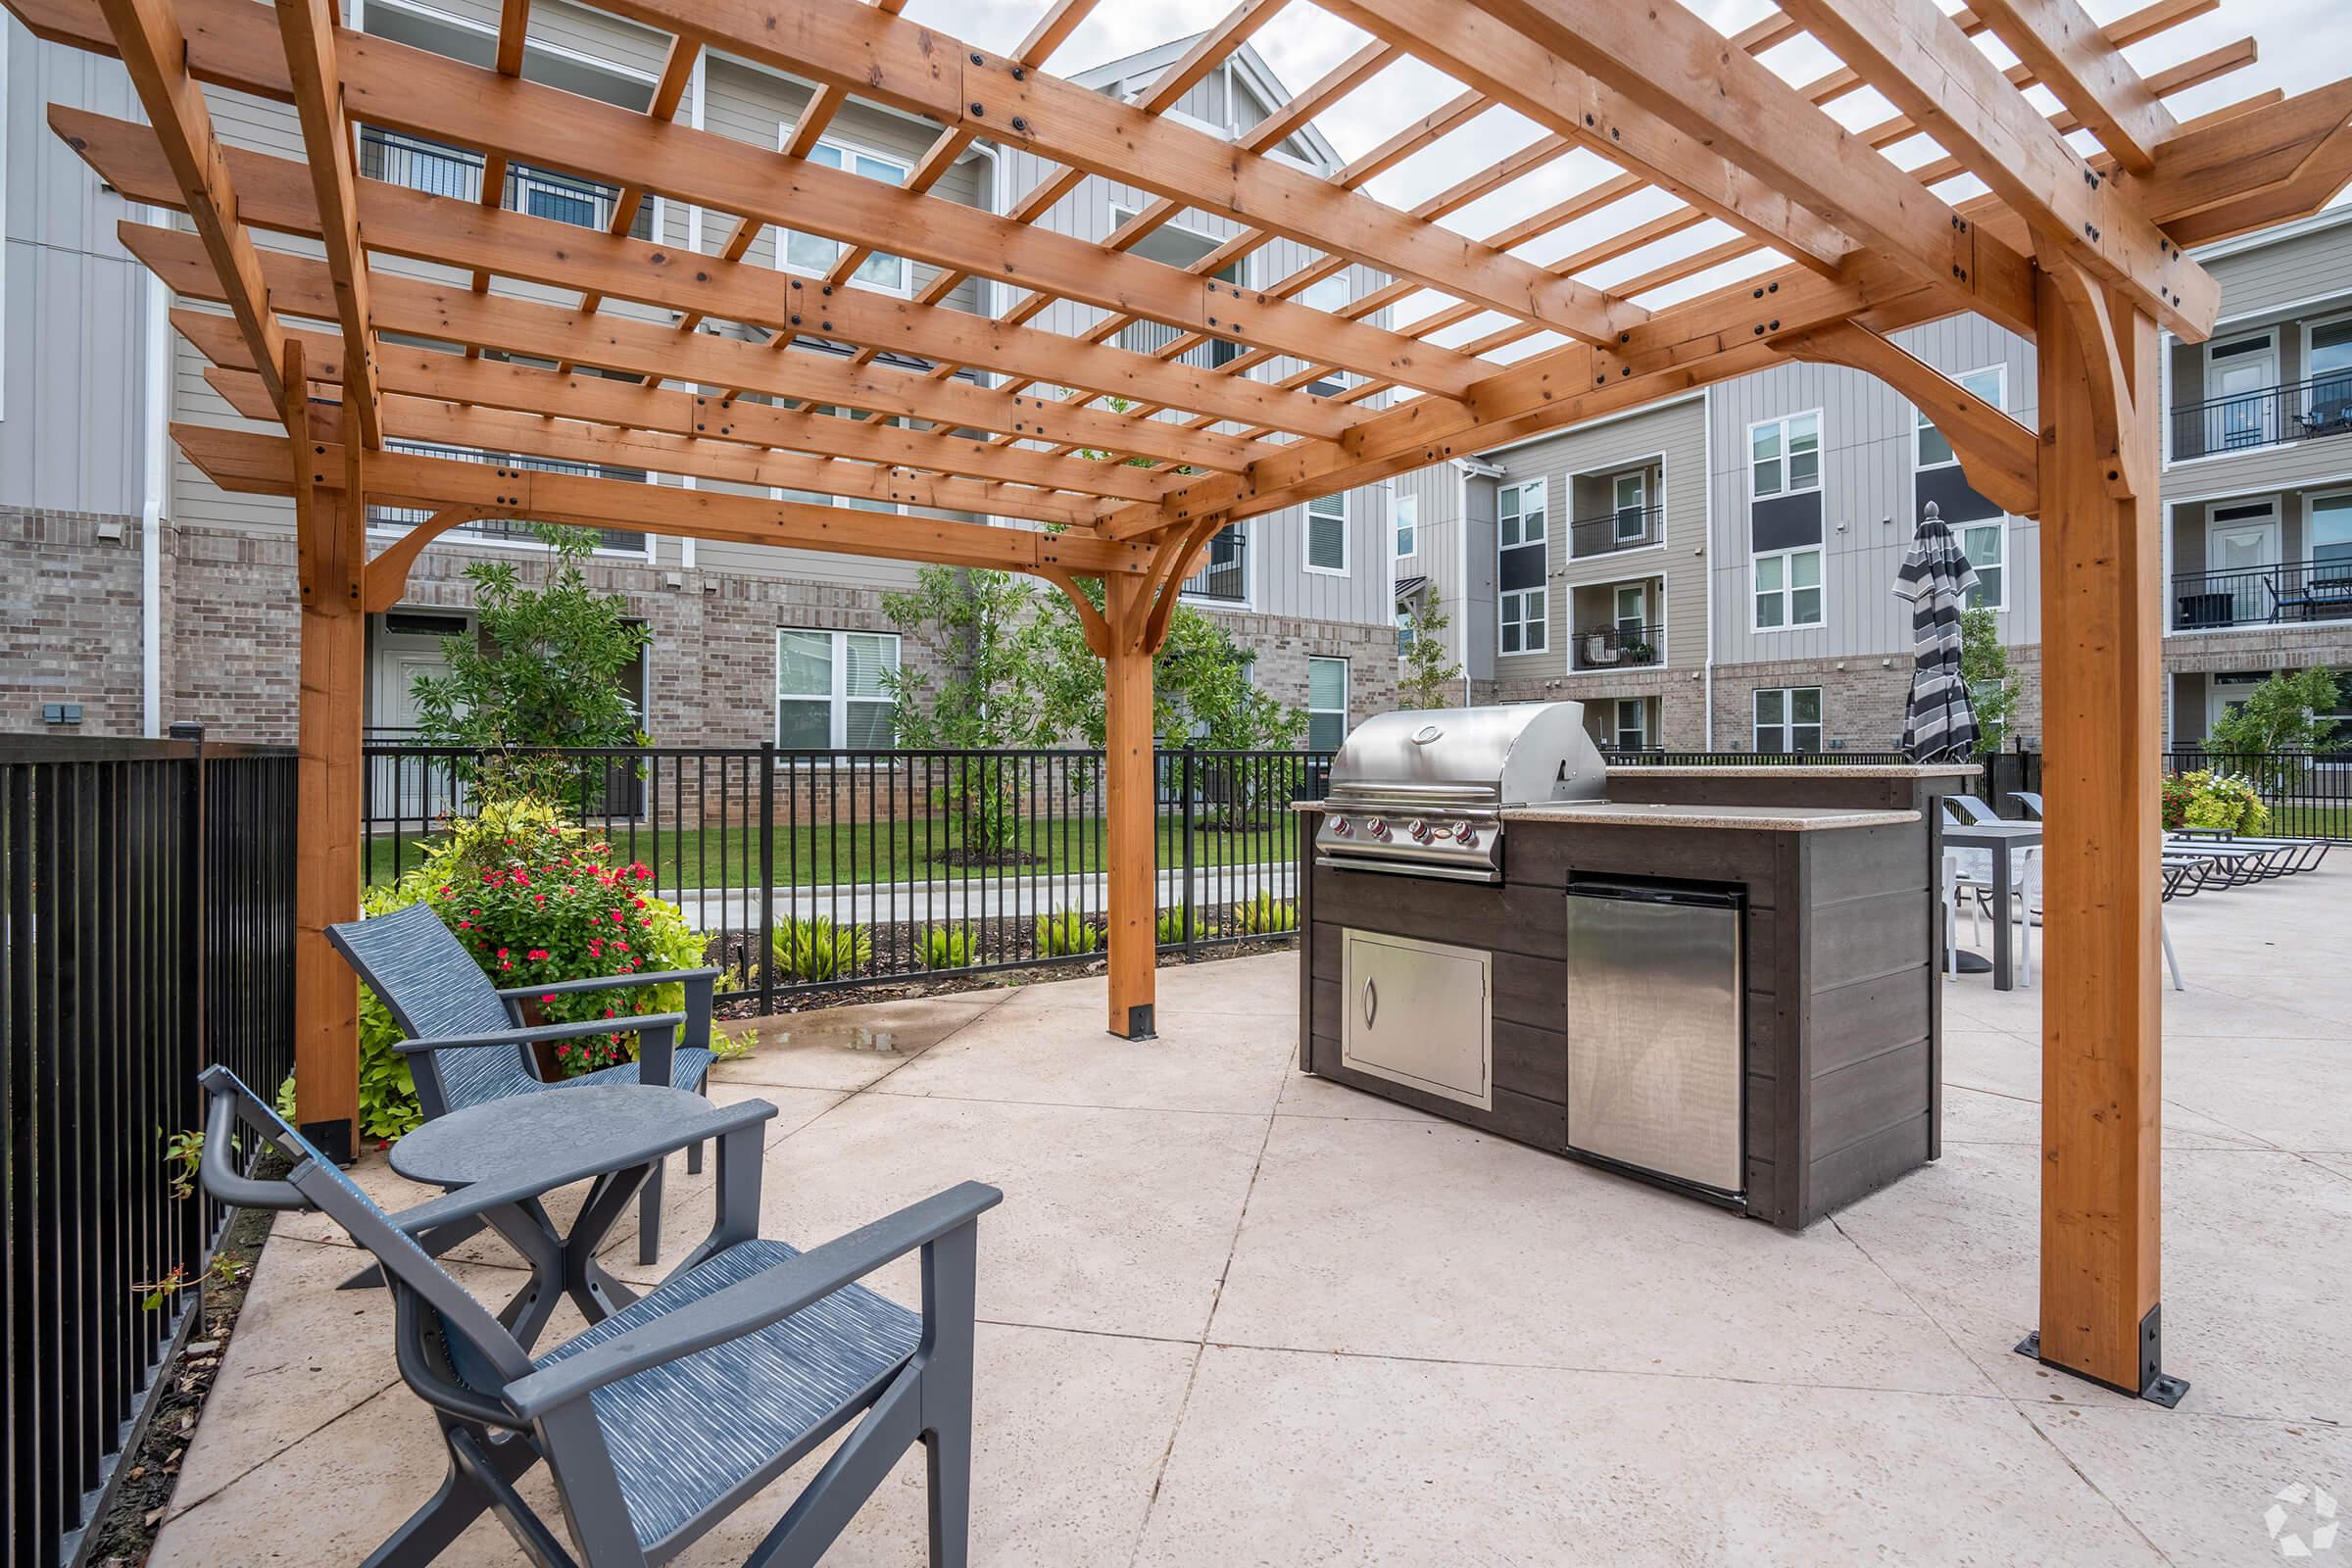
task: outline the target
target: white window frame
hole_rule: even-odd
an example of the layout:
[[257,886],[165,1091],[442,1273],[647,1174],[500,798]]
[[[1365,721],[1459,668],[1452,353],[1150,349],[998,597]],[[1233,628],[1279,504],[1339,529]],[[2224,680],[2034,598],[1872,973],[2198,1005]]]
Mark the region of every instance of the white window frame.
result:
[[[1825,545],[1813,544],[1751,554],[1748,590],[1749,629],[1752,634],[1767,635],[1788,631],[1819,629],[1827,625],[1827,562]],[[1764,595],[1757,583],[1757,566],[1763,562],[1777,560],[1783,563],[1781,587],[1776,591],[1782,600],[1787,616],[1793,616],[1793,596],[1797,589],[1793,582],[1793,559],[1808,554],[1821,557],[1820,582],[1814,587],[1820,598],[1820,617],[1811,621],[1797,621],[1786,617],[1777,625],[1764,625],[1757,613],[1758,601]]]
[[[1308,656],[1305,701],[1311,734],[1314,717],[1319,714],[1329,715],[1336,712],[1341,722],[1341,734],[1344,741],[1348,727],[1348,717],[1352,695],[1352,672],[1350,661],[1346,656]],[[1314,666],[1318,663],[1337,663],[1341,671],[1341,705],[1337,710],[1314,707]]]
[[[2308,319],[2302,323],[2300,336],[2298,368],[2305,390],[2301,400],[2301,414],[2308,416],[2313,411],[2315,384],[2319,378],[2312,365],[2316,351],[2315,338],[2318,330],[2338,325],[2352,325],[2352,313],[2340,312]],[[2347,372],[2347,378],[2352,378],[2352,372]]]
[[[0,22],[0,228],[5,226],[9,163],[8,130],[9,26]],[[0,234],[0,420],[6,416],[7,259],[8,245],[4,234]]]
[[[1823,410],[1817,407],[1752,422],[1748,425],[1743,457],[1746,467],[1750,502],[1822,492],[1826,463],[1826,422]],[[1790,425],[1806,418],[1814,420],[1815,456],[1815,476],[1812,483],[1801,488],[1790,485]],[[1757,488],[1755,471],[1758,461],[1754,456],[1754,434],[1764,427],[1778,427],[1780,439],[1778,460],[1781,466],[1781,483],[1779,488],[1768,491]]]
[[[1499,658],[1548,653],[1548,478],[1539,477],[1498,486],[1496,494],[1496,563],[1497,578],[1496,652]],[[1544,567],[1539,587],[1505,592],[1499,589],[1501,557],[1508,549],[1535,548],[1543,553]],[[1520,541],[1507,546],[1503,541],[1501,501],[1506,493],[1519,497]],[[1537,499],[1533,514],[1540,521],[1533,538],[1526,532],[1525,519],[1530,514],[1525,496],[1531,491]],[[1505,629],[1514,625],[1522,630],[1522,646],[1515,650],[1504,648]],[[1508,613],[1515,600],[1523,614],[1515,618]]]
[[1400,489],[1393,494],[1392,520],[1395,559],[1401,561],[1417,557],[1418,535],[1418,492]]
[[[1348,268],[1344,267],[1298,291],[1295,303],[1335,315],[1355,301]],[[1318,296],[1329,299],[1335,291],[1338,297],[1334,304],[1319,303]]]
[[[1951,457],[1934,462],[1926,461],[1919,448],[1923,432],[1939,429],[1915,404],[1912,448],[1913,472],[1917,473],[1960,466],[1960,460],[1955,448]],[[2006,409],[2006,379],[2007,364],[2003,362],[1952,374],[1949,378],[1966,389],[1968,380],[1991,372],[1995,377],[1994,393],[1988,401],[1997,409]],[[1943,437],[1946,447],[1952,447],[1948,437]],[[1982,401],[1984,395],[1975,393]]]
[[1782,697],[1782,720],[1774,727],[1782,731],[1785,744],[1781,753],[1769,755],[1798,755],[1794,733],[1800,724],[1794,717],[1794,697],[1801,691],[1813,691],[1819,703],[1819,718],[1808,726],[1820,731],[1818,744],[1810,755],[1818,755],[1828,748],[1826,689],[1819,686],[1791,686],[1788,687],[1756,688],[1751,694],[1750,713],[1751,725],[1751,751],[1760,754],[1766,753],[1759,738],[1764,725],[1757,708],[1763,696],[1777,692]]
[[1967,538],[1969,531],[1984,528],[1996,528],[2001,541],[1997,564],[2000,574],[2001,592],[1997,599],[1986,595],[1977,604],[1963,607],[1987,609],[2004,613],[2009,608],[2006,591],[2012,574],[2012,564],[2009,555],[2009,517],[2005,514],[1990,517],[1949,524],[1955,535],[1955,541],[1965,558]]
[[2340,502],[2352,505],[2352,489],[2316,489],[2303,496],[2301,538],[2302,564],[2307,570],[2317,564],[2314,555],[2316,514],[2321,506],[2326,503]]
[[[828,750],[848,750],[849,663],[846,651],[848,637],[862,636],[887,640],[893,649],[892,668],[903,668],[904,642],[899,633],[858,629],[778,625],[773,646],[775,656],[771,680],[771,710],[787,701],[812,704],[823,702],[828,710]],[[782,638],[787,634],[828,637],[831,647],[831,692],[824,698],[781,691]],[[783,745],[780,712],[772,713],[771,735],[780,749]],[[857,699],[864,703],[876,699]]]
[[[832,148],[843,155],[846,167],[840,172],[858,177],[854,168],[847,167],[849,159],[864,158],[899,169],[902,175],[900,190],[911,176],[914,166],[904,158],[831,133],[819,137],[815,146]],[[855,246],[811,231],[797,231],[785,224],[777,224],[773,260],[778,270],[802,276],[823,278],[831,275],[832,267],[812,270],[795,265],[788,260],[789,237],[794,231],[843,247],[836,254],[836,261]],[[846,284],[894,298],[911,298],[913,293],[913,265],[910,259],[898,253],[876,252],[896,257],[902,269],[902,281],[896,288],[854,276]],[[794,128],[788,124],[779,127],[778,151],[788,145]]]
[[1639,744],[1630,750],[1642,751],[1650,748],[1648,721],[1647,700],[1641,698],[1619,698],[1614,700],[1611,727],[1611,746],[1618,751],[1628,750],[1622,743],[1627,728],[1623,719],[1630,704],[1637,717],[1634,732],[1639,738]]
[[[1307,574],[1346,577],[1351,574],[1351,557],[1352,508],[1348,499],[1351,492],[1342,491],[1306,502],[1303,510],[1306,519],[1301,559],[1303,569]],[[1340,523],[1341,563],[1338,566],[1318,565],[1312,561],[1312,521],[1318,517],[1328,520],[1335,514],[1329,511],[1318,513],[1315,508],[1337,505],[1337,518]]]
[[[1650,508],[1647,468],[1635,468],[1610,474],[1611,496],[1611,544],[1621,544],[1629,538],[1639,538],[1647,527],[1646,513]],[[1622,499],[1622,488],[1629,479],[1635,488],[1635,502],[1632,509],[1635,526],[1633,534],[1629,536],[1624,529],[1627,509]]]

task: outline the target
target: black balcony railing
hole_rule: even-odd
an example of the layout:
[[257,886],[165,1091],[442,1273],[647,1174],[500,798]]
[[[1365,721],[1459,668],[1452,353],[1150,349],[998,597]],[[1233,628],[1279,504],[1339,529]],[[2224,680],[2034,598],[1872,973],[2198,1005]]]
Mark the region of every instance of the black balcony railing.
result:
[[1617,669],[1654,665],[1662,662],[1663,628],[1659,626],[1621,624],[1580,628],[1573,637],[1574,667],[1578,669]]
[[2173,630],[2191,630],[2295,623],[2352,618],[2352,560],[2296,563],[2173,576]]
[[[386,444],[389,450],[467,462],[488,463],[541,471],[642,482],[647,480],[646,470],[572,463],[561,460],[414,442],[393,441]],[[487,518],[469,520],[451,531],[455,534],[507,541],[529,541],[537,537],[535,523],[513,519]],[[434,509],[376,505],[368,507],[368,523],[370,527],[404,529],[430,518]],[[640,532],[611,528],[594,528],[599,549],[637,554],[645,549],[646,536]]]
[[1184,593],[1205,599],[1238,604],[1248,601],[1247,558],[1248,536],[1238,525],[1229,525],[1211,540],[1207,560],[1200,570],[1185,580],[1182,587]]
[[[431,194],[479,202],[485,166],[481,154],[370,126],[363,127],[360,138],[360,173]],[[620,187],[511,163],[506,170],[501,205],[512,210],[589,228],[610,229],[621,196]],[[652,238],[652,203],[640,200],[628,230],[636,238]]]
[[2336,371],[2313,380],[2281,385],[2176,407],[2172,416],[2172,456],[2177,460],[2259,449],[2330,436],[2352,434],[2352,374]]
[[1601,515],[1570,521],[1569,527],[1572,558],[1582,558],[1657,545],[1663,540],[1664,511],[1662,507],[1625,508]]

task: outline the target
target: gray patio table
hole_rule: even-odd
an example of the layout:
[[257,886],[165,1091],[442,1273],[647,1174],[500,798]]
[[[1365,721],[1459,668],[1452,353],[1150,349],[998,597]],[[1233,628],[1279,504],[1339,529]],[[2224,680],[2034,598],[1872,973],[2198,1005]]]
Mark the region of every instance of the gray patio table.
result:
[[[614,1083],[485,1102],[439,1116],[396,1142],[389,1162],[405,1178],[454,1191],[487,1181],[504,1190],[543,1193],[575,1180],[585,1153],[623,1153],[636,1161],[597,1176],[568,1232],[561,1232],[537,1196],[488,1210],[483,1217],[531,1263],[532,1279],[500,1312],[499,1319],[527,1349],[564,1293],[569,1294],[591,1325],[635,1302],[638,1294],[604,1270],[596,1254],[662,1156],[709,1136],[715,1106],[693,1092],[656,1085]],[[749,1170],[730,1169],[729,1142],[721,1139],[716,1176],[722,1193],[749,1183],[755,1208],[760,1175],[755,1142]]]
[[1947,823],[1943,826],[1942,841],[1945,846],[1989,850],[1992,868],[1992,903],[1995,913],[1992,968],[1994,989],[2005,991],[2014,988],[2013,951],[2008,913],[2013,891],[2014,854],[2018,850],[2042,844],[2042,824],[2038,822],[2006,822],[1967,825]]

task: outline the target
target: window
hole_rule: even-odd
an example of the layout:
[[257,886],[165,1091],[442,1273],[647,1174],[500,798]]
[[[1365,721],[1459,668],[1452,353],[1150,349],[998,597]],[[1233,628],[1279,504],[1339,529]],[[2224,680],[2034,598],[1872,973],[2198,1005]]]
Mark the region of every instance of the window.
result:
[[1978,577],[1978,586],[1968,594],[1967,609],[1987,608],[1997,611],[2005,610],[2005,552],[2006,518],[1997,517],[1986,521],[1964,524],[1959,531],[1962,550]]
[[1308,699],[1308,750],[1335,752],[1343,742],[1348,731],[1349,667],[1346,658],[1310,658],[1307,662]]
[[1817,687],[1759,689],[1754,692],[1753,750],[1763,754],[1819,753],[1822,749],[1822,689]]
[[[819,140],[807,161],[893,185],[904,185],[910,171],[906,164],[828,140]],[[842,242],[786,228],[780,232],[778,262],[787,270],[820,276],[829,273],[844,253]],[[864,259],[853,273],[853,280],[876,289],[903,295],[909,292],[909,270],[906,258],[876,251]]]
[[1400,603],[1396,608],[1396,648],[1400,656],[1409,652],[1412,646],[1414,634],[1413,629],[1414,610],[1408,605]]
[[1753,611],[1751,630],[1763,631],[1823,624],[1823,551],[1818,545],[1755,556],[1753,560]]
[[1750,425],[1751,500],[1819,491],[1821,413],[1816,411]]
[[776,745],[786,749],[887,749],[894,745],[894,706],[884,679],[900,667],[900,639],[894,634],[792,629],[778,630]]
[[1348,513],[1347,496],[1345,492],[1311,500],[1306,507],[1306,569],[1311,572],[1345,575],[1348,571]]
[[1646,531],[1645,474],[1638,472],[1615,475],[1612,482],[1613,502],[1613,532],[1615,541],[1620,543],[1639,542]]
[[1418,495],[1410,492],[1398,492],[1395,497],[1395,555],[1400,559],[1414,557],[1417,552],[1417,530]]
[[1614,749],[1621,752],[1634,752],[1647,749],[1646,701],[1642,699],[1617,699],[1614,704],[1614,730],[1612,744]]
[[1336,313],[1352,302],[1352,295],[1346,268],[1305,287],[1296,297],[1297,303],[1329,313]]
[[2313,565],[2333,568],[2352,567],[2352,492],[2314,498],[2309,502],[2308,558]]
[[1505,654],[1539,653],[1547,650],[1546,486],[1542,479],[1500,486],[1497,499],[1498,598],[1498,652]]
[[2308,373],[2310,384],[2303,422],[2308,433],[2340,433],[2352,429],[2352,318],[2341,318],[2313,326],[2310,330]]
[[[1956,454],[1943,434],[1923,412],[1915,409],[1915,466],[1923,470],[1957,463]],[[2005,367],[1995,366],[1950,377],[1959,386],[1994,408],[2004,407]]]

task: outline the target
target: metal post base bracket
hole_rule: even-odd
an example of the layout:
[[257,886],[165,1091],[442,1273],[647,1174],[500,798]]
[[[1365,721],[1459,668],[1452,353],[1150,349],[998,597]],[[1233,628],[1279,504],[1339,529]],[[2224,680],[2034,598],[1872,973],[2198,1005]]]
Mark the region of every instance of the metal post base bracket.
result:
[[1132,1005],[1128,1010],[1127,1028],[1123,1031],[1113,1031],[1115,1036],[1133,1041],[1149,1041],[1156,1038],[1154,1027],[1154,1004]]
[[355,1162],[356,1154],[353,1149],[352,1123],[339,1119],[302,1124],[300,1133],[326,1159],[337,1165],[346,1167]]
[[[2039,1364],[2125,1396],[2143,1399],[2169,1409],[2177,1407],[2189,1390],[2188,1381],[2153,1370],[2156,1363],[2151,1359],[2142,1359],[2148,1374],[2142,1387],[2136,1391],[2121,1387],[2041,1356],[2039,1334],[2037,1330],[2031,1333],[2015,1347],[2016,1353],[2036,1360]],[[2158,1308],[2152,1308],[2143,1325],[2143,1348],[2149,1347]]]

